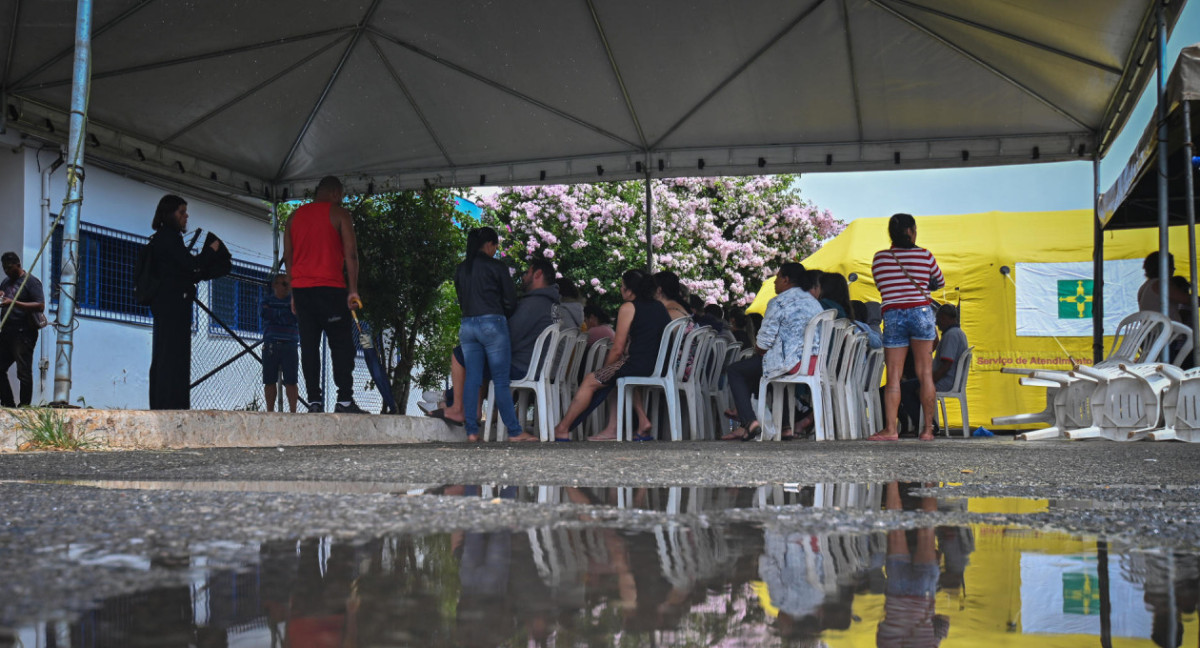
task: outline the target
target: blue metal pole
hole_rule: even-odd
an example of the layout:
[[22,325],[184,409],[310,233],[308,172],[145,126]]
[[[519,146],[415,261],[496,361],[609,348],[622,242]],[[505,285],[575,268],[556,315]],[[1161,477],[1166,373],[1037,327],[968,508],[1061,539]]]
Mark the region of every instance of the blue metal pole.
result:
[[92,0],[78,0],[69,131],[67,165],[67,190],[63,205],[63,229],[59,304],[57,314],[57,346],[55,368],[54,402],[68,404],[70,397],[74,318],[78,262],[78,246],[84,173],[82,165],[85,139],[91,63],[90,46],[92,23]]
[[[1158,188],[1159,266],[1160,309],[1163,315],[1168,315],[1170,279],[1168,261],[1169,245],[1168,202],[1168,172],[1166,84],[1166,37],[1165,0],[1160,0],[1157,4],[1156,12],[1157,28],[1157,107],[1156,112],[1157,126]],[[1165,345],[1161,356],[1163,362],[1170,362],[1170,351]]]

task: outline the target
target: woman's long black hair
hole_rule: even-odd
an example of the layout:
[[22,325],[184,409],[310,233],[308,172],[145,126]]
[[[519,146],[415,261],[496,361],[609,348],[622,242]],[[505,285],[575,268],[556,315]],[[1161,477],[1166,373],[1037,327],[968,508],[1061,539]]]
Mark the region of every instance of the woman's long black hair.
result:
[[916,227],[915,219],[912,215],[905,213],[896,213],[890,219],[888,225],[888,231],[893,247],[902,248],[911,248],[916,247],[912,238],[907,232],[908,229]]
[[664,296],[668,299],[676,302],[686,309],[690,310],[688,301],[683,295],[683,289],[678,275],[670,271],[663,270],[653,275],[654,280],[657,282],[658,288],[662,290]]
[[479,254],[484,244],[489,243],[499,243],[497,231],[490,227],[480,227],[471,229],[468,233],[465,261],[471,261]]
[[844,276],[839,273],[833,273],[825,272],[820,276],[821,298],[829,300],[840,305],[843,309],[847,317],[853,318],[853,312],[849,297],[848,284]]
[[177,210],[182,206],[187,204],[187,201],[177,195],[168,194],[163,196],[160,200],[156,208],[152,223],[152,229],[156,231],[160,230],[163,226],[169,224],[174,226],[173,217]]
[[658,285],[653,275],[647,275],[644,271],[637,269],[631,269],[622,274],[622,282],[625,287],[634,293],[635,300],[651,300],[655,298],[658,289]]

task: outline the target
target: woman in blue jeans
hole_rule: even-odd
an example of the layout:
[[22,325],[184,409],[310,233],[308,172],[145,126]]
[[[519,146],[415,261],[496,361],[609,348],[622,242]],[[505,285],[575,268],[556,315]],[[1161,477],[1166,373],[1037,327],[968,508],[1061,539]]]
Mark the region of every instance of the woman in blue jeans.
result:
[[[510,437],[521,436],[522,430],[515,409],[510,388],[510,368],[511,352],[507,318],[516,308],[517,299],[515,286],[508,267],[494,258],[499,242],[497,232],[488,226],[469,231],[465,260],[457,266],[454,277],[456,292],[462,315],[459,337],[465,361],[466,376],[462,397],[465,412],[476,412],[485,364],[489,367],[495,389],[496,407]],[[478,440],[479,422],[471,415],[464,422],[469,442]]]

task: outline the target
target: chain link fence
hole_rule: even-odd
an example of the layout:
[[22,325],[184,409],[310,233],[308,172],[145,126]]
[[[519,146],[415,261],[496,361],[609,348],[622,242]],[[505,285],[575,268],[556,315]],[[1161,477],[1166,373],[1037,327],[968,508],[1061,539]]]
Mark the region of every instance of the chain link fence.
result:
[[[202,283],[198,288],[192,343],[192,409],[238,410],[265,411],[263,384],[261,329],[259,304],[269,289],[269,267],[235,261],[234,270],[226,277]],[[355,402],[366,412],[380,412],[383,399],[374,387],[354,335],[357,354],[354,373]],[[332,412],[336,394],[327,344],[323,338],[321,348],[321,372],[322,392],[325,396],[324,411]],[[298,376],[299,399],[303,402],[308,392],[302,368]],[[282,410],[287,411],[286,397],[282,398]],[[281,384],[278,392],[281,396],[284,391]],[[297,411],[306,411],[302,403]]]

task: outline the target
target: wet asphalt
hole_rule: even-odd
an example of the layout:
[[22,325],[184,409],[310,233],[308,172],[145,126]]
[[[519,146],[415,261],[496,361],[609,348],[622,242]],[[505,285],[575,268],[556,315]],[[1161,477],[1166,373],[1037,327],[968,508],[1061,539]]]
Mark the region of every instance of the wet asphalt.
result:
[[[408,487],[459,484],[602,486],[755,486],[777,483],[877,483],[895,480],[926,483],[937,497],[1024,497],[1050,500],[1046,511],[1033,514],[978,514],[965,511],[926,513],[776,507],[722,511],[672,518],[681,523],[710,525],[735,522],[778,523],[822,531],[858,531],[972,522],[1025,525],[1039,530],[1064,530],[1137,546],[1200,549],[1200,446],[1179,443],[1017,442],[1003,438],[879,444],[860,442],[584,444],[464,444],[68,453],[0,454],[0,574],[0,626],[24,619],[70,618],[104,596],[185,579],[186,569],[145,569],[145,561],[156,566],[186,564],[189,556],[204,555],[209,567],[244,565],[257,559],[257,542],[320,535],[360,540],[387,534],[595,524],[637,528],[664,522],[666,513],[439,496],[405,496]],[[174,482],[177,488],[130,489],[131,482]],[[122,482],[109,488],[74,485],[78,482]],[[362,493],[341,492],[346,484],[365,486]],[[213,483],[232,490],[211,490]]]

